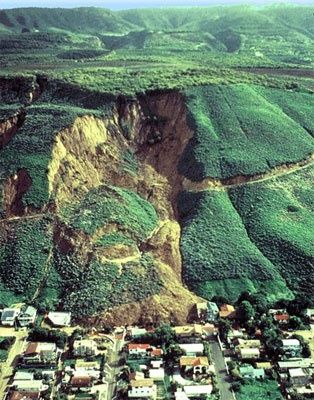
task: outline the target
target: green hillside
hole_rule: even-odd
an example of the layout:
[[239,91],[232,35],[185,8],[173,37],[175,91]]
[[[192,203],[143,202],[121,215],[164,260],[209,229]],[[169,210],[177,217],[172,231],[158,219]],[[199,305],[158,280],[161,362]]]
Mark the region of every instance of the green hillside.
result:
[[216,295],[223,296],[231,301],[235,301],[241,292],[247,290],[251,292],[263,291],[270,300],[291,296],[290,292],[278,271],[251,240],[241,219],[234,208],[226,192],[213,192],[193,194],[183,193],[179,201],[179,209],[183,228],[181,242],[184,271],[183,275],[186,282],[191,289],[204,298],[210,299]]
[[[303,129],[305,118],[312,120],[310,114],[304,113],[304,108],[309,109],[314,107],[314,98],[312,94],[292,92],[285,96],[286,91],[275,90],[245,85],[236,85],[222,86],[214,85],[190,89],[186,91],[189,122],[195,134],[187,147],[179,165],[179,171],[191,180],[200,181],[207,177],[224,179],[240,175],[252,175],[262,173],[282,164],[300,161],[306,158],[313,152],[314,146],[313,138],[308,133],[309,128]],[[283,98],[289,103],[289,96],[293,97],[293,111],[289,112],[286,105],[279,101]],[[268,97],[262,96],[265,91]],[[274,98],[280,100],[275,103]]]

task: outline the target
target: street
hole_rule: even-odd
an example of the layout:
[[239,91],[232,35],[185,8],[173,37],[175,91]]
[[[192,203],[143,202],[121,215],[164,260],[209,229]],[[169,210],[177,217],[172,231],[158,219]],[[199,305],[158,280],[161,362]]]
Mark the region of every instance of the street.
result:
[[230,378],[227,372],[226,368],[223,354],[218,343],[217,339],[210,339],[209,342],[212,361],[214,365],[217,379],[217,384],[220,392],[221,400],[235,400],[235,397],[231,389]]
[[120,356],[120,352],[124,344],[125,331],[121,336],[114,339],[114,343],[108,360],[108,366],[106,369],[106,381],[108,384],[107,396],[106,400],[110,400],[114,398],[116,384],[117,382],[117,375],[121,372],[121,368],[119,365]]
[[5,391],[17,360],[18,356],[23,352],[24,348],[25,340],[27,336],[27,330],[20,330],[16,332],[14,328],[10,328],[0,327],[0,336],[12,336],[16,337],[16,340],[9,352],[8,358],[5,363],[1,363],[0,386],[0,399],[4,399]]

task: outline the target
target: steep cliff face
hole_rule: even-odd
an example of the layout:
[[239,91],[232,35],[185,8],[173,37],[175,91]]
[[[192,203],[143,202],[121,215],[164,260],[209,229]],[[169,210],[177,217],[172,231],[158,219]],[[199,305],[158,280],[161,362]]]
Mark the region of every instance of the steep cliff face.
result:
[[181,154],[192,134],[187,125],[184,100],[180,93],[155,93],[140,97],[135,100],[118,99],[110,117],[102,119],[87,115],[76,119],[72,125],[59,132],[56,136],[52,150],[47,176],[51,198],[56,205],[56,215],[69,204],[76,202],[93,188],[108,184],[132,190],[152,204],[156,209],[159,219],[158,226],[147,239],[136,245],[118,243],[104,248],[96,244],[102,235],[115,234],[122,227],[106,224],[93,235],[86,235],[82,231],[69,228],[65,223],[59,220],[55,228],[54,239],[57,251],[72,256],[79,260],[82,266],[87,265],[94,258],[103,263],[110,263],[122,269],[131,262],[138,262],[144,255],[152,258],[162,285],[160,292],[144,300],[111,307],[98,316],[98,321],[105,319],[113,323],[134,323],[144,319],[151,322],[153,318],[160,320],[172,319],[182,323],[187,320],[195,303],[199,299],[186,289],[181,279],[181,256],[179,247],[180,235],[180,226],[177,220],[176,198],[182,187],[182,178],[178,175],[176,166]]

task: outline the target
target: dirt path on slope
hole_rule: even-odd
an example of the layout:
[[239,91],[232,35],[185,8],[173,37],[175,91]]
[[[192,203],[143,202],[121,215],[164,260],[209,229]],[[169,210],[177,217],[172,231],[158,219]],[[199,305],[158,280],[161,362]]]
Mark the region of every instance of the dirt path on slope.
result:
[[219,180],[217,179],[207,178],[200,182],[194,182],[184,178],[183,185],[184,190],[197,192],[201,191],[212,190],[223,190],[244,185],[255,184],[291,174],[310,167],[310,166],[314,165],[314,153],[305,160],[295,163],[288,164],[277,167],[264,174],[259,174],[250,176],[240,175],[231,178]]

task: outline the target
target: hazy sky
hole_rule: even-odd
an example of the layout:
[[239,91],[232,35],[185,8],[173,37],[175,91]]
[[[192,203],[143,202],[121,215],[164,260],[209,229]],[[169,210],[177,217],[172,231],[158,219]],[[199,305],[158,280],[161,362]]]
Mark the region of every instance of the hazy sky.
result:
[[[178,6],[189,5],[193,6],[205,5],[228,4],[242,3],[259,4],[284,2],[286,1],[270,0],[225,0],[150,0],[106,0],[55,0],[51,1],[41,0],[0,0],[0,8],[31,7],[70,7],[91,6],[104,7],[114,9],[120,9],[142,7]],[[304,4],[314,4],[314,0],[293,0],[288,2]]]

